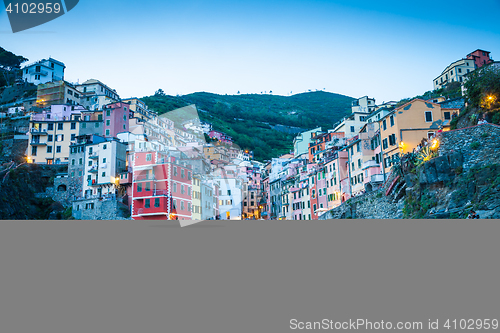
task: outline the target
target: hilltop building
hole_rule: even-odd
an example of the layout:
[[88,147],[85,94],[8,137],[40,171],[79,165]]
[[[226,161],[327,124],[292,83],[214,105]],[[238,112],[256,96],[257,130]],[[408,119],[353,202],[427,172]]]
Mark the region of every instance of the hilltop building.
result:
[[55,81],[64,81],[64,71],[66,67],[63,63],[52,58],[47,59],[43,59],[34,63],[25,66],[22,70],[23,76],[23,81],[31,83],[37,85]]

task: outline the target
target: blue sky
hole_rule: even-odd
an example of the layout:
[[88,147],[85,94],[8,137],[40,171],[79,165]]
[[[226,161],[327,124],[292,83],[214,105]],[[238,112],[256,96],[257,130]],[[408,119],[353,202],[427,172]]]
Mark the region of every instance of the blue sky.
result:
[[223,94],[272,92],[281,95],[319,89],[355,97],[368,95],[380,102],[414,96],[432,89],[432,81],[450,63],[479,48],[491,51],[493,59],[500,59],[500,27],[497,16],[500,11],[500,0],[484,0],[478,5],[469,1],[348,1],[220,1],[184,0],[178,1],[82,0],[71,12],[51,22],[24,32],[12,34],[3,5],[0,14],[0,46],[35,61],[50,56],[66,63],[66,79],[71,82],[82,82],[90,78],[99,79],[115,89],[123,97],[151,95],[159,88],[172,95],[204,91]]

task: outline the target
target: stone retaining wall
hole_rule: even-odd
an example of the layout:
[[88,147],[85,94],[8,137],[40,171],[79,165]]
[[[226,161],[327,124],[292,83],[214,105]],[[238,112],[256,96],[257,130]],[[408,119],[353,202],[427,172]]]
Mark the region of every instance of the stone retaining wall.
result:
[[497,163],[500,156],[500,126],[492,124],[484,124],[445,132],[443,132],[441,136],[438,152],[440,156],[455,152],[460,152],[463,157],[463,167],[466,172],[474,166],[479,166]]

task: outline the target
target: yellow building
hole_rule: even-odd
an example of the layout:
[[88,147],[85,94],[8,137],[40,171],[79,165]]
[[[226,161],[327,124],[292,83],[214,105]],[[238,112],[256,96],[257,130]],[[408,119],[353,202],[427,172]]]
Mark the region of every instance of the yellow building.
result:
[[400,154],[405,154],[412,151],[421,143],[423,139],[428,139],[437,134],[441,127],[443,131],[448,130],[452,116],[455,111],[458,115],[459,109],[442,109],[440,104],[429,102],[419,99],[415,99],[399,107],[379,120],[381,144],[382,144],[383,161],[386,172],[390,170],[395,162],[399,160]]
[[202,211],[201,190],[201,179],[199,175],[194,174],[192,180],[192,220],[200,220],[202,219],[201,215]]
[[102,135],[103,127],[102,120],[94,120],[90,116],[85,116],[86,111],[82,106],[60,105],[52,105],[50,111],[45,111],[31,116],[29,129],[29,144],[27,154],[28,163],[47,164],[67,164],[69,161],[70,144],[75,141],[76,137],[85,134],[93,134]]

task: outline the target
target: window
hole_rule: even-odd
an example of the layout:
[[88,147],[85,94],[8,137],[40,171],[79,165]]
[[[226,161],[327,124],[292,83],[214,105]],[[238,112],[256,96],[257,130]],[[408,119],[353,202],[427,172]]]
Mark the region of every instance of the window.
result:
[[53,130],[54,124],[50,123],[48,125],[48,130]]
[[396,136],[395,134],[391,134],[389,137],[389,145],[391,145],[391,146],[396,144]]
[[155,207],[160,207],[160,199],[159,198],[155,198],[154,208]]
[[150,208],[150,199],[145,199],[145,208]]
[[106,173],[104,172],[102,172],[102,177],[105,177],[106,175]]
[[176,194],[177,190],[177,183],[173,183],[173,192],[175,192]]
[[444,119],[446,120],[450,120],[451,119],[450,112],[444,112]]
[[85,129],[87,124],[86,123],[82,123],[81,126],[82,130],[84,127]]
[[185,178],[185,170],[183,169],[181,169],[181,178]]
[[109,117],[110,115],[110,110],[106,110],[106,116]]
[[432,116],[432,112],[430,111],[425,111],[425,121],[428,122],[432,122],[433,120]]
[[47,153],[52,153],[52,148],[54,147],[50,146],[47,146]]
[[180,209],[183,210],[185,209],[184,205],[184,201],[181,201],[181,204],[180,207],[181,205]]
[[61,153],[61,146],[56,146],[56,153]]
[[93,162],[92,164],[92,161],[89,161],[88,164],[88,166],[92,166]]
[[75,140],[76,136],[77,135],[73,133],[72,135],[71,133],[71,139],[72,141]]
[[124,123],[123,128],[124,129],[126,129],[126,125]]
[[79,165],[82,165],[83,163],[83,158],[80,158],[79,161]]
[[358,159],[358,168],[361,168],[361,159]]
[[390,124],[392,128],[394,125],[394,117],[392,114],[390,117]]
[[173,169],[174,176],[177,176],[178,175],[177,171],[177,167],[174,166]]
[[110,135],[110,130],[108,129],[107,128],[105,132],[107,137],[108,136]]
[[53,140],[53,135],[48,135],[48,142],[52,142]]
[[94,124],[96,129],[97,128],[98,128],[100,124],[97,122]]
[[103,150],[106,150],[107,148],[107,144],[104,144],[103,146]]
[[63,130],[63,125],[65,124],[61,123],[58,123],[58,125],[57,129],[59,130]]
[[383,149],[387,149],[388,148],[388,144],[387,139],[384,139],[383,142]]
[[74,165],[75,165],[75,161],[76,163],[75,159],[72,159],[72,160],[71,164]]
[[60,134],[61,135],[56,135],[56,140],[57,142],[61,142],[64,141],[64,135]]
[[141,183],[137,183],[137,192],[142,192],[142,184]]
[[384,131],[385,129],[386,131],[387,127],[386,120],[384,119],[382,124],[383,126],[382,125]]
[[110,126],[110,119],[107,119],[106,122],[106,126]]
[[151,161],[152,159],[152,155],[153,154],[149,153],[147,154],[146,155],[146,161]]
[[353,126],[350,127],[351,132],[355,132],[355,127]]
[[462,69],[460,68],[458,68],[458,73],[462,73]]

